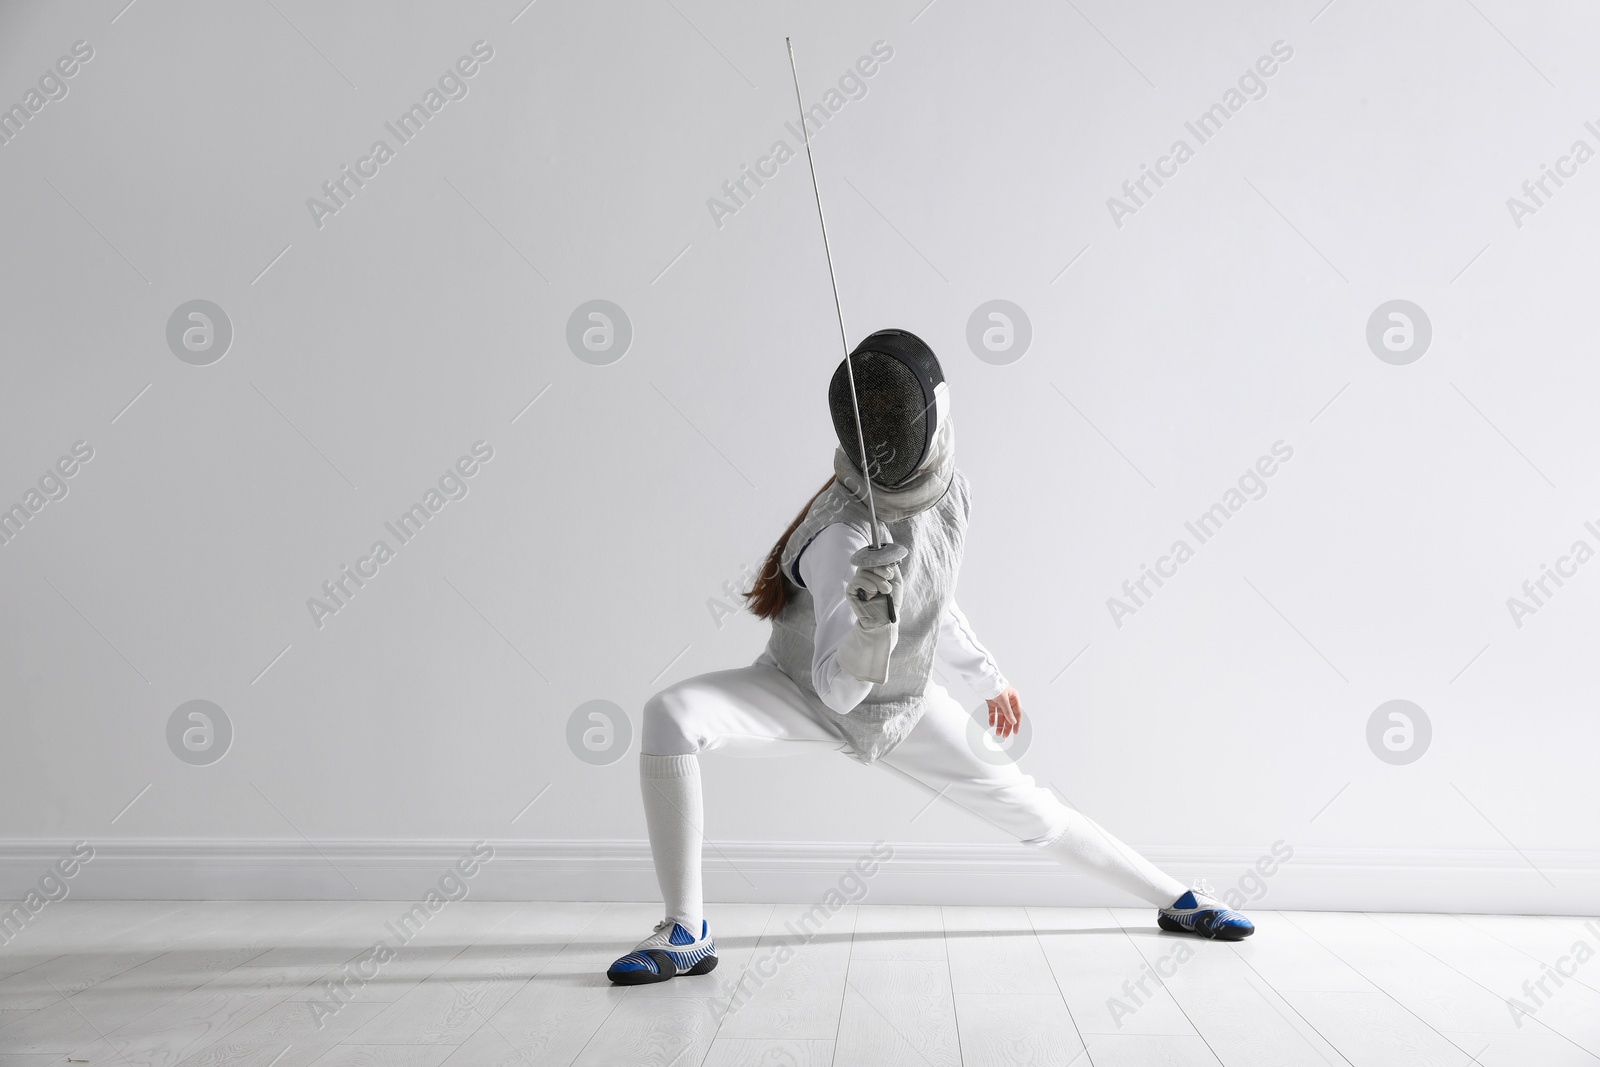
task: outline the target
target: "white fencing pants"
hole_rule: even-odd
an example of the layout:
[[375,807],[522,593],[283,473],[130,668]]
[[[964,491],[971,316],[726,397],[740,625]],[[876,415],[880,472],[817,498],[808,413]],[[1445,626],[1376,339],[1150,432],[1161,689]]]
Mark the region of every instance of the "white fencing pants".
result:
[[[669,915],[684,921],[696,935],[703,912],[700,883],[701,804],[698,753],[715,751],[744,756],[787,755],[819,749],[846,750],[846,741],[824,716],[833,712],[815,710],[797,686],[773,665],[759,660],[752,666],[697,676],[663,690],[645,703],[642,729],[641,783],[654,859]],[[981,757],[969,734],[972,716],[940,686],[930,682],[924,696],[925,712],[906,739],[875,764],[911,780],[1027,844],[1039,846],[1060,861],[1112,882],[1160,907],[1172,904],[1186,888],[1160,871],[1085,816],[1068,807],[1009,760],[986,747]]]

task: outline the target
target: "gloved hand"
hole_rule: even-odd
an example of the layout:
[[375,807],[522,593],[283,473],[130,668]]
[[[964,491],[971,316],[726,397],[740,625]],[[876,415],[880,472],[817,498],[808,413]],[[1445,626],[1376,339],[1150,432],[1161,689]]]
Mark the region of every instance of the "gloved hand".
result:
[[878,549],[864,548],[851,559],[857,566],[846,586],[845,598],[856,617],[856,624],[838,650],[839,662],[844,669],[860,680],[881,684],[887,680],[890,655],[898,639],[898,625],[891,603],[902,603],[903,581],[898,562],[906,553],[903,546],[886,545]]
[[852,577],[846,586],[846,599],[856,615],[858,627],[870,630],[891,625],[890,602],[899,602],[903,581],[897,562],[886,566],[857,566]]

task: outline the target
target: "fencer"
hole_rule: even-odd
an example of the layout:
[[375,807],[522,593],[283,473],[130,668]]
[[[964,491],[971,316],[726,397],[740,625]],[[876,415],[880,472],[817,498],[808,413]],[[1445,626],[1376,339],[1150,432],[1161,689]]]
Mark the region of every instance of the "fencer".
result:
[[716,947],[702,897],[702,754],[782,754],[828,747],[925,787],[1075,870],[1092,874],[1154,905],[1161,929],[1235,941],[1254,932],[1251,922],[1200,887],[1192,888],[1163,872],[1085,815],[1066,806],[1008,759],[983,758],[968,741],[969,714],[934,678],[935,669],[962,681],[987,700],[989,724],[1002,739],[1015,732],[1023,714],[1021,701],[957,604],[955,593],[970,509],[969,485],[957,468],[949,389],[934,351],[911,332],[889,328],[868,336],[841,362],[829,385],[828,402],[838,442],[830,479],[776,542],[747,597],[749,610],[773,626],[767,647],[750,666],[693,677],[657,693],[644,704],[640,772],[647,833],[666,914],[650,935],[612,964],[606,975],[617,984],[642,984],[708,972],[717,965]]

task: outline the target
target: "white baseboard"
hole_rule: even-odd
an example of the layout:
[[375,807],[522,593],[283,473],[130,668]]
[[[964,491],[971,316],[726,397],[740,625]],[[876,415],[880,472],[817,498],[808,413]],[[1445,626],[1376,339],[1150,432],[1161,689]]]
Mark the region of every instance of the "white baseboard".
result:
[[[1149,848],[1148,857],[1182,880],[1205,876],[1220,894],[1232,889],[1260,909],[1593,914],[1600,901],[1600,853],[1588,851],[1518,853],[1510,850],[1296,848],[1267,878],[1252,872],[1269,847],[1256,848]],[[73,899],[419,899],[471,846],[472,842],[123,839],[94,844],[95,856],[67,883]],[[1129,906],[1135,899],[1064,868],[1024,845],[890,843],[894,855],[865,883],[867,903]],[[488,842],[495,854],[468,883],[472,899],[646,901],[660,899],[645,841],[514,841]],[[869,849],[869,842],[716,842],[704,849],[707,900],[808,903],[820,900]],[[0,900],[19,901],[73,844],[72,840],[0,840]],[[847,879],[841,886],[848,897],[862,892]]]

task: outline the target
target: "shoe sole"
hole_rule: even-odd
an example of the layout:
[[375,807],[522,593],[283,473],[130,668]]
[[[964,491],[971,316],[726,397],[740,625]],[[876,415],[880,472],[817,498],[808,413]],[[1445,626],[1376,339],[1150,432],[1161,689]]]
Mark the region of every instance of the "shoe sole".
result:
[[[718,962],[717,956],[708,956],[686,971],[667,973],[663,971],[655,973],[639,970],[633,970],[618,972],[608,971],[606,976],[614,985],[639,985],[660,983],[681,975],[693,976],[704,975],[714,970]],[[663,960],[652,954],[659,967],[671,962],[670,959]]]
[[1188,933],[1210,939],[1230,942],[1242,940],[1254,932],[1253,928],[1245,929],[1235,926],[1225,926],[1215,933],[1207,933],[1197,928],[1188,928],[1164,915],[1158,915],[1158,926],[1163,930],[1175,933]]

